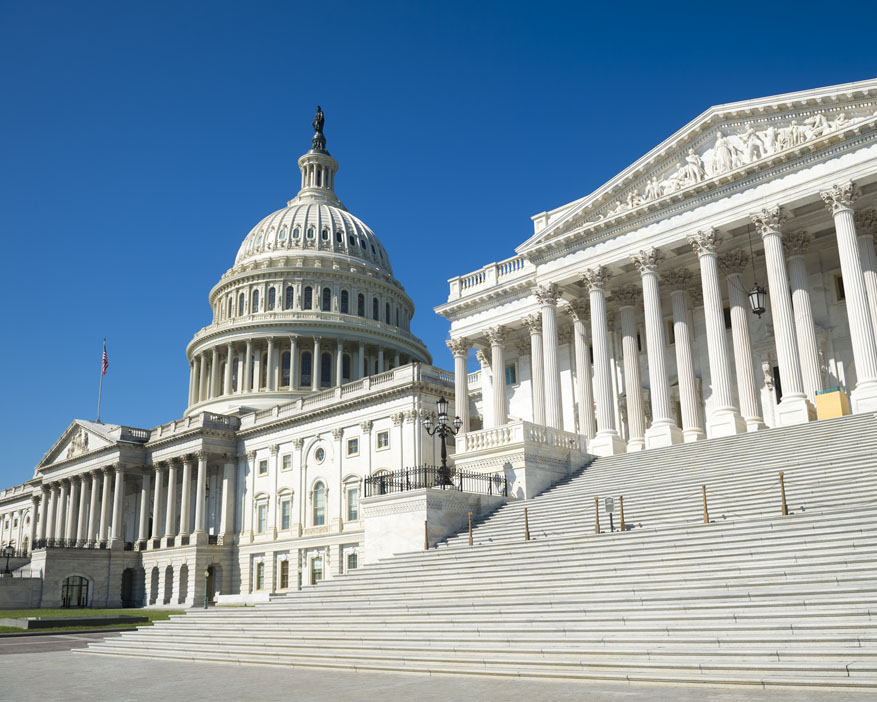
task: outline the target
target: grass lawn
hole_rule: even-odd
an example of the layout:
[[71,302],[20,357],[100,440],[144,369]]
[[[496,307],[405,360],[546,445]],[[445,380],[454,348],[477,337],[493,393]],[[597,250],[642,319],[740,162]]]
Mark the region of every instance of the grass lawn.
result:
[[[78,617],[120,615],[148,616],[149,621],[135,625],[138,626],[149,626],[156,621],[167,620],[172,614],[184,614],[184,611],[166,610],[130,609],[40,609],[0,610],[0,618],[45,617]],[[56,627],[36,630],[40,632],[63,632],[70,629],[107,630],[126,628],[130,628],[132,624],[118,624],[102,626],[83,626],[70,623],[70,627]],[[0,634],[15,633],[32,636],[33,630],[29,632],[13,627],[0,627]]]

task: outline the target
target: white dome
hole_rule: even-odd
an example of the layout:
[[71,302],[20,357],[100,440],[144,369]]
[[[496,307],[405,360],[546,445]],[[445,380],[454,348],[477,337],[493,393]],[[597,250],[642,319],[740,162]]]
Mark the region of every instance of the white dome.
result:
[[364,261],[390,274],[392,270],[387,252],[371,229],[358,218],[346,211],[340,203],[332,204],[298,197],[287,206],[265,217],[253,228],[244,240],[235,259],[235,266],[252,261],[271,257],[279,254],[288,255],[306,251],[310,255],[325,254],[336,258],[339,254]]

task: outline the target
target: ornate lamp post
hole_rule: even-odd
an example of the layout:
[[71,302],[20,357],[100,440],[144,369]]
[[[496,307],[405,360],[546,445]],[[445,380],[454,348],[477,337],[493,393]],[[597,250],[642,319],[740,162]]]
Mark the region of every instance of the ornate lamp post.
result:
[[208,588],[210,572],[208,567],[208,569],[204,571],[204,595],[203,608],[206,609],[208,608]]
[[9,565],[9,561],[14,553],[14,549],[11,544],[4,547],[2,551],[3,554],[6,558],[6,563],[5,567],[4,574],[10,574]]
[[423,420],[423,425],[429,435],[434,435],[438,434],[441,440],[441,465],[439,471],[439,486],[453,485],[450,476],[450,470],[447,465],[446,438],[450,435],[456,435],[462,425],[462,419],[458,416],[454,417],[452,429],[448,414],[448,401],[442,396],[436,403],[438,414],[438,423],[433,427],[432,419],[428,417]]

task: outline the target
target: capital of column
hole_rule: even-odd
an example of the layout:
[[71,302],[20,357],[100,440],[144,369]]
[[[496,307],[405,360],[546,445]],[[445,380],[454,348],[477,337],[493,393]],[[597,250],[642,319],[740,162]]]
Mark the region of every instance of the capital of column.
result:
[[278,444],[274,444],[269,447],[270,455],[274,457],[278,456],[279,450],[279,446]]
[[167,467],[167,461],[154,462],[153,466],[154,470],[157,475],[165,471]]
[[467,339],[463,337],[446,340],[446,344],[454,357],[462,356],[466,356],[471,346],[471,342]]
[[559,296],[558,286],[553,283],[549,284],[542,284],[534,286],[532,290],[533,295],[538,299],[541,304],[546,305],[555,305]]
[[751,221],[759,235],[763,237],[769,234],[780,232],[782,224],[788,219],[788,215],[784,209],[780,206],[776,206],[772,208],[763,208],[761,212],[750,215]]
[[114,475],[113,474],[115,470],[116,464],[110,464],[99,469],[104,476],[110,475]]
[[304,440],[303,438],[295,438],[293,441],[293,445],[296,450],[300,450],[303,448]]
[[246,452],[246,456],[249,462],[250,461],[251,462],[255,460],[256,455],[256,451],[255,450],[251,450]]
[[483,349],[476,349],[476,358],[482,367],[489,366],[490,362],[488,357]]
[[706,255],[716,255],[719,246],[722,240],[718,231],[714,227],[709,229],[696,232],[696,233],[687,237],[688,241],[692,248],[699,258]]
[[506,328],[501,325],[491,327],[486,330],[486,334],[491,346],[503,344],[506,338]]
[[718,257],[718,263],[721,270],[725,275],[742,274],[749,265],[750,259],[748,254],[741,250],[725,252]]
[[581,276],[581,280],[588,290],[600,290],[604,291],[611,276],[608,270],[603,266],[600,266],[584,271]]
[[409,410],[404,413],[405,422],[408,424],[412,424],[416,422],[418,414],[416,410]]
[[669,270],[662,274],[661,278],[661,282],[669,287],[671,291],[687,291],[694,283],[694,275],[691,270],[684,268],[677,268]]
[[340,441],[343,436],[343,428],[333,428],[331,431],[334,441]]
[[391,420],[394,426],[399,426],[403,423],[405,416],[403,412],[398,412],[391,415]]
[[360,426],[362,433],[371,433],[373,426],[373,422],[369,420],[361,423]]
[[812,240],[812,236],[805,231],[783,234],[782,239],[783,248],[787,257],[800,256],[805,255]]
[[197,457],[199,461],[203,460],[207,460],[209,456],[209,452],[205,450],[202,449],[195,452],[195,456]]
[[635,254],[631,255],[631,259],[640,274],[645,275],[649,273],[656,273],[659,265],[665,258],[663,252],[658,249],[651,247],[651,248],[642,250]]
[[527,328],[531,336],[541,334],[542,330],[542,319],[540,314],[533,314],[524,317],[522,321]]
[[619,304],[621,308],[637,306],[642,297],[641,289],[633,285],[626,285],[617,289],[612,292],[612,299]]
[[857,232],[860,236],[865,235],[877,235],[877,210],[872,209],[857,211],[854,214],[854,219]]
[[853,181],[850,181],[846,183],[832,186],[829,190],[820,192],[821,197],[830,214],[835,215],[840,211],[846,209],[852,209],[853,202],[858,198]]

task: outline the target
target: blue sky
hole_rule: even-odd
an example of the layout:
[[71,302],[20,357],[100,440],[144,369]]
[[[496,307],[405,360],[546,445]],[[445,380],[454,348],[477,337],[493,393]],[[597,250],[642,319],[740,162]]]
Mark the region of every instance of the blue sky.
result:
[[823,4],[692,5],[589,3],[171,2],[51,2],[7,0],[0,4],[0,230],[4,244],[2,378],[0,486],[21,483],[74,417],[95,419],[101,338],[108,337],[109,362],[102,419],[147,428],[182,415],[189,387],[185,345],[210,318],[206,294],[233,262],[239,244],[253,225],[296,194],[299,176],[295,160],[309,148],[310,124],[317,103],[325,110],[328,148],[341,164],[335,188],[349,209],[371,226],[389,251],[394,271],[418,306],[413,325],[441,367],[453,368],[444,343],[448,326],[431,308],[447,299],[447,278],[507,257],[532,233],[531,215],[584,196],[713,104],[876,77],[875,5],[856,3],[834,13]]

